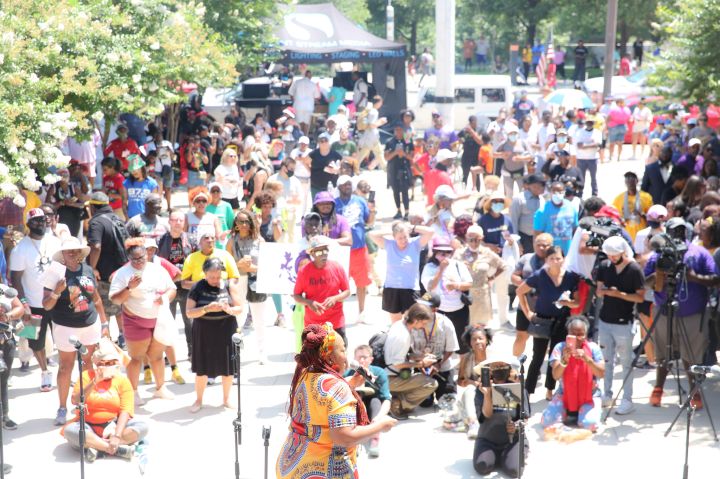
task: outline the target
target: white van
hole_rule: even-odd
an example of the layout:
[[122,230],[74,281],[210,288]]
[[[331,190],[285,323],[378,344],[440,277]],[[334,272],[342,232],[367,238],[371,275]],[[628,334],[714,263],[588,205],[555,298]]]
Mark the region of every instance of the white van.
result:
[[[454,76],[454,112],[451,124],[456,131],[466,127],[469,115],[476,115],[478,119],[478,125],[484,125],[496,118],[501,108],[505,107],[509,112],[512,105],[511,80],[509,75],[479,75],[459,74]],[[424,77],[416,91],[408,91],[408,107],[414,111],[416,118],[414,125],[419,131],[432,127],[431,113],[438,108],[439,104],[435,103],[435,77]],[[451,123],[446,120],[446,124]]]

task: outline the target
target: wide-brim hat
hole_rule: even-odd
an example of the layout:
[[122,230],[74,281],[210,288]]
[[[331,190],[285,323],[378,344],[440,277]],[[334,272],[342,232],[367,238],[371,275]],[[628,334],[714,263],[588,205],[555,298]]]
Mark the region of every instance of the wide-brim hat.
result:
[[62,241],[61,245],[59,250],[55,252],[52,258],[55,261],[64,264],[64,259],[62,253],[64,251],[76,250],[80,250],[84,259],[90,252],[90,247],[82,243],[78,238],[74,237],[69,237]]
[[495,363],[502,363],[507,364],[513,369],[517,370],[520,366],[518,359],[510,354],[504,353],[489,352],[486,359],[474,367],[473,370],[476,374],[481,375],[481,369]]

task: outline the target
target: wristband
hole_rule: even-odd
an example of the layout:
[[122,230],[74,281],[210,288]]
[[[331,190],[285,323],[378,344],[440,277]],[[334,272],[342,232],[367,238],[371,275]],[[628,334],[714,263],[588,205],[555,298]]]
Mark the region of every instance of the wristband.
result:
[[563,368],[567,367],[567,363],[563,363],[562,361],[559,361],[559,363]]

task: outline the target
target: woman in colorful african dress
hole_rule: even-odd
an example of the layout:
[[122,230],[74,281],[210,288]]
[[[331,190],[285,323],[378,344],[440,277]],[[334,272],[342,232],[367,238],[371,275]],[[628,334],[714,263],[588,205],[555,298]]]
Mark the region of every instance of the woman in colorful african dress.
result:
[[386,416],[370,423],[363,403],[354,389],[355,383],[364,382],[364,378],[358,374],[345,381],[342,376],[347,364],[344,340],[333,329],[329,322],[324,325],[307,325],[302,334],[302,350],[295,358],[297,364],[291,387],[289,410],[291,421],[290,431],[277,460],[276,475],[278,479],[298,479],[311,477],[315,479],[355,479],[359,477],[356,465],[356,445],[379,433],[389,431],[396,423],[396,419]]

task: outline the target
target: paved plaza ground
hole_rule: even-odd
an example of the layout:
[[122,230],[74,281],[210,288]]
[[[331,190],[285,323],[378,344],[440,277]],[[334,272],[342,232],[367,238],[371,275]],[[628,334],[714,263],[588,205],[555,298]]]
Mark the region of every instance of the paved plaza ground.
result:
[[[546,404],[542,389],[531,398],[533,413],[527,428],[531,451],[524,478],[566,477],[599,478],[681,478],[684,458],[685,415],[666,438],[662,436],[678,410],[675,381],[669,380],[662,408],[650,407],[647,402],[654,376],[654,371],[636,370],[634,387],[635,412],[622,418],[613,415],[593,438],[571,444],[543,441],[538,416]],[[178,396],[173,400],[151,400],[135,412],[150,423],[147,478],[234,478],[233,420],[237,412],[221,408],[221,390],[219,385],[207,387],[204,407],[197,415],[187,412],[194,399],[193,381],[184,345],[178,344],[179,366],[188,384],[168,386]],[[269,450],[270,477],[274,477],[275,460],[287,433],[288,423],[285,412],[294,365],[292,352],[294,335],[293,330],[269,326],[274,318],[267,318],[266,347],[270,362],[264,366],[258,365],[254,333],[250,330],[246,336],[241,380],[243,423],[243,442],[240,448],[241,478],[263,479],[264,450],[261,435],[263,426],[272,426]],[[396,478],[477,478],[471,463],[473,444],[464,433],[443,432],[440,414],[431,409],[420,409],[407,420],[382,437],[380,458],[370,460],[362,453],[359,459],[360,477],[377,479]],[[12,478],[34,478],[52,476],[64,479],[79,476],[79,460],[52,424],[57,404],[57,392],[39,393],[39,371],[34,363],[30,373],[19,373],[17,360],[14,365],[10,395],[11,418],[20,425],[16,431],[4,431],[5,457],[14,467]],[[720,426],[720,378],[710,379],[705,383],[706,405],[693,419],[690,434],[690,478],[717,477],[720,463],[720,445],[713,441],[708,412],[713,412],[716,425]],[[373,295],[368,298],[367,312],[372,325],[354,325],[357,308],[354,297],[345,304],[350,348],[365,341],[389,322],[380,309],[380,296]],[[625,161],[600,166],[601,195],[609,202],[623,189],[622,173],[630,169],[642,174],[643,166],[640,161]],[[137,460],[102,459],[86,467],[86,477],[107,479],[140,477]],[[381,216],[388,217],[394,213],[390,192],[384,190],[384,173],[374,173],[370,179],[377,190]],[[502,329],[497,334],[492,349],[509,351],[515,333]],[[142,396],[149,399],[153,386],[140,386]],[[456,214],[472,204],[466,202],[456,206]],[[615,375],[616,391],[622,379],[618,370]],[[177,202],[187,201],[183,193],[176,193]],[[415,203],[412,211],[421,211],[423,205]],[[291,314],[286,302],[286,316]]]

